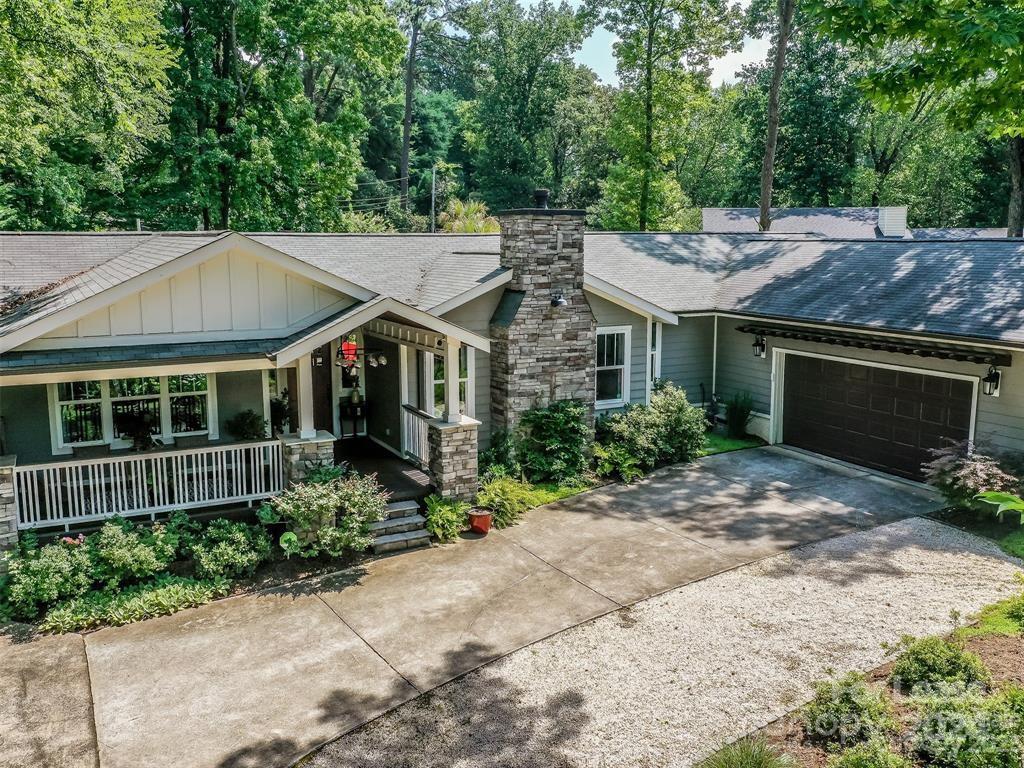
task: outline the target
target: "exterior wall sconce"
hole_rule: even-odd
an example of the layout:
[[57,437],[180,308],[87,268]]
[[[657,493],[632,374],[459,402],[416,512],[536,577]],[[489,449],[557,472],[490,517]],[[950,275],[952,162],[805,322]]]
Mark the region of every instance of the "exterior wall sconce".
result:
[[752,345],[753,353],[755,357],[764,358],[766,357],[767,349],[767,342],[765,337],[761,335],[757,335]]
[[563,308],[567,306],[568,302],[563,293],[559,292],[552,296],[550,304],[554,308]]
[[982,390],[985,396],[989,396],[998,397],[1001,378],[1001,373],[993,364],[989,369],[985,377],[982,378]]

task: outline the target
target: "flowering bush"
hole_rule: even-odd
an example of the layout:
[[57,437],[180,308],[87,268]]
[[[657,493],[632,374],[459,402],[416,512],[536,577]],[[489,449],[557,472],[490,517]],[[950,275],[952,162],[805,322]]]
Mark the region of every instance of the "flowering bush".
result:
[[941,449],[934,449],[929,452],[933,458],[922,466],[926,480],[940,490],[950,505],[967,508],[976,506],[975,497],[982,492],[997,491],[1017,493],[1022,490],[1021,480],[1010,470],[1014,463],[1014,457],[992,455],[979,451],[975,445],[969,442],[959,442]]
[[192,548],[192,553],[196,575],[201,579],[250,577],[259,564],[270,557],[270,543],[268,535],[262,527],[222,519],[218,519],[211,522]]
[[34,619],[43,609],[60,601],[81,596],[92,587],[92,565],[87,548],[82,540],[67,538],[60,542],[36,548],[34,536],[25,535],[15,554],[10,558],[4,597],[14,618],[26,620]]
[[109,588],[115,588],[123,584],[165,572],[177,553],[177,542],[164,525],[156,524],[149,528],[142,528],[124,519],[116,518],[103,525],[99,532],[88,537],[86,545],[89,549],[93,566],[93,579]]

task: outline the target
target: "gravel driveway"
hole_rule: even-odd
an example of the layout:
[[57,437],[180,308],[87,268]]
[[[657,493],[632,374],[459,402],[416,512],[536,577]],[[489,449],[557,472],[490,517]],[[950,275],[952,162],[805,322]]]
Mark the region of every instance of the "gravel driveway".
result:
[[814,544],[684,586],[573,628],[525,648],[416,699],[327,746],[309,762],[315,766],[379,768],[498,765],[511,767],[592,766],[686,766],[725,743],[773,720],[808,699],[812,682],[834,671],[872,668],[884,659],[882,645],[906,633],[918,635],[949,630],[952,609],[966,615],[1010,593],[1019,564],[1002,555],[992,543],[928,520],[916,518]]

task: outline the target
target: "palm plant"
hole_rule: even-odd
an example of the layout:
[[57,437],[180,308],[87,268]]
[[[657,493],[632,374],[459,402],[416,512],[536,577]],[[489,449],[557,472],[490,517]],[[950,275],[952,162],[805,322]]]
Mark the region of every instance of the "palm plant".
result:
[[439,216],[439,222],[443,231],[457,233],[492,233],[500,231],[497,220],[489,214],[485,204],[479,201],[464,201],[452,198],[448,203],[447,207]]

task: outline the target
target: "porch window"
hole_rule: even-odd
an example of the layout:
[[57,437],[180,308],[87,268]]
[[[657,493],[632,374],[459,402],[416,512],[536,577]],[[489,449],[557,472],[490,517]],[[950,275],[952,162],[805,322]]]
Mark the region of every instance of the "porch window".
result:
[[130,437],[139,420],[144,420],[153,436],[169,440],[176,436],[207,434],[214,440],[218,437],[216,429],[210,426],[215,420],[216,409],[210,397],[215,394],[213,374],[185,374],[165,377],[142,377],[49,384],[51,411],[51,441],[54,454],[67,453],[73,447],[109,444],[114,448],[125,448],[131,443]]
[[104,440],[102,417],[102,391],[100,382],[94,381],[62,383],[57,385],[57,407],[62,435],[63,445],[89,445],[102,444]]
[[150,434],[158,436],[161,432],[161,405],[160,400],[161,390],[159,377],[143,377],[111,380],[109,385],[111,404],[113,432],[114,437],[119,439],[131,432],[133,422],[143,421],[148,425]]
[[208,431],[208,378],[206,374],[186,374],[167,377],[171,420],[171,435],[189,435]]
[[651,326],[651,344],[649,352],[648,369],[648,377],[652,385],[661,375],[661,360],[662,324],[654,321]]
[[[424,369],[427,373],[429,400],[432,400],[432,406],[429,410],[435,418],[443,417],[445,405],[445,359],[443,354],[422,353],[424,360]],[[458,378],[460,414],[474,416],[473,391],[473,349],[464,345],[459,348],[459,374]]]
[[628,325],[623,327],[599,328],[597,334],[596,385],[596,407],[601,408],[610,408],[625,405],[629,400],[629,357],[631,329]]

